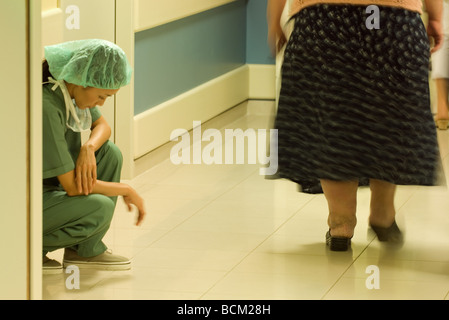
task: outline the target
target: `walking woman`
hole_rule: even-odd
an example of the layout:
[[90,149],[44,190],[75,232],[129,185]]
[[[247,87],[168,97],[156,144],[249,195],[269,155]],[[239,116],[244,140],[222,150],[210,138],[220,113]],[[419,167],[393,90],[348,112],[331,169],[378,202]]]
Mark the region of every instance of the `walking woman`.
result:
[[[122,196],[131,211],[134,204],[138,211],[137,225],[141,223],[145,215],[144,201],[134,189],[120,181],[122,158],[120,150],[110,141],[111,129],[97,107],[103,105],[106,99],[116,94],[121,87],[129,84],[132,71],[124,52],[114,44],[103,40],[91,39],[63,43],[45,48],[45,60],[43,64],[43,251],[43,273],[62,271],[61,263],[47,258],[46,253],[65,247],[63,266],[74,264],[82,268],[91,268],[111,270],[124,270],[130,268],[130,261],[126,258],[112,254],[101,240],[109,229],[118,196]],[[92,130],[88,139],[83,145],[81,139],[81,131]]]
[[[422,0],[293,0],[290,13],[295,25],[285,49],[279,105],[275,125],[278,130],[279,176],[299,183],[319,178],[329,208],[327,242],[331,250],[344,251],[349,248],[356,224],[356,198],[359,179],[368,178],[371,191],[369,223],[380,241],[402,242],[402,234],[396,223],[394,202],[396,185],[434,185],[436,176],[436,165],[439,154],[434,120],[430,111],[428,77],[429,55],[441,46],[442,36],[441,23],[442,1],[438,0],[426,0],[429,17],[427,31],[421,19]],[[274,51],[286,42],[279,20],[286,0],[268,0],[269,41]],[[371,18],[372,11],[366,12],[369,4],[378,9]],[[429,38],[435,43],[430,50]]]

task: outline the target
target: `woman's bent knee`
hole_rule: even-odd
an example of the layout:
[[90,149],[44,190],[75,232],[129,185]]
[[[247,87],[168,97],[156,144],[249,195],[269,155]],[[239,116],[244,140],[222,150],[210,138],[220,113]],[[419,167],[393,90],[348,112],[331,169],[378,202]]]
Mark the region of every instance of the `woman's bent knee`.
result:
[[121,150],[112,142],[108,140],[102,147],[104,149],[107,159],[108,157],[109,162],[113,161],[115,163],[121,168],[123,163],[123,156]]
[[99,222],[108,223],[111,221],[115,210],[115,202],[110,198],[106,196],[98,194],[93,194],[86,197],[86,207],[87,211],[89,211],[91,216],[98,220]]

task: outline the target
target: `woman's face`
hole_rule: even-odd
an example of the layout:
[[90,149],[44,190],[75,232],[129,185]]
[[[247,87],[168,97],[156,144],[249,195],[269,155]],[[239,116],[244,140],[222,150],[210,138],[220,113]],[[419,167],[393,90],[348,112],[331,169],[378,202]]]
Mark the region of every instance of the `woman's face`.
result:
[[85,88],[81,86],[75,86],[75,87],[72,93],[72,98],[74,98],[77,106],[81,109],[93,108],[96,106],[103,106],[107,98],[112,96],[116,94],[120,89],[111,90],[113,89],[101,89],[89,87]]

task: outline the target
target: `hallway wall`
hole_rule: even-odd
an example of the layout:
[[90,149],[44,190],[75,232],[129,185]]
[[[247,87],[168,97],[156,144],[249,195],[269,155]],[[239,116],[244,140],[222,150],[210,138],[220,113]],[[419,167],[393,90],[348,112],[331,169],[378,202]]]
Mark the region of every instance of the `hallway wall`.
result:
[[29,256],[28,243],[28,209],[27,205],[28,197],[28,190],[27,133],[27,98],[28,94],[27,71],[27,43],[26,39],[27,31],[26,1],[8,0],[0,2],[0,38],[7,48],[2,48],[0,63],[0,69],[3,75],[0,79],[0,92],[2,99],[2,105],[3,115],[0,119],[0,144],[2,148],[1,172],[2,182],[0,189],[1,198],[0,205],[0,240],[2,256],[2,263],[0,269],[0,299],[26,299],[28,295],[28,260]]
[[[179,18],[152,27],[149,19],[147,24],[138,19],[135,37],[135,83],[134,106],[134,152],[136,160],[158,147],[168,142],[172,131],[178,128],[191,130],[193,121],[206,121],[248,99],[275,99],[275,61],[270,55],[266,40],[267,31],[266,18],[266,0],[238,0],[236,1],[221,1],[226,3],[204,11],[183,15]],[[199,6],[203,1],[191,1]],[[142,25],[151,25],[144,31]]]
[[246,48],[246,1],[236,1],[229,4],[200,13],[163,25],[135,33],[135,115],[147,110],[236,68],[245,64]]

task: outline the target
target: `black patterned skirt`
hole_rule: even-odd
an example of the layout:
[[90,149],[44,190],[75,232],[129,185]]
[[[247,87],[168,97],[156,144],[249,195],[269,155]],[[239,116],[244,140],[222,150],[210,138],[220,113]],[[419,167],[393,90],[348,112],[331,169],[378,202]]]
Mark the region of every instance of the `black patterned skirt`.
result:
[[365,6],[345,5],[315,5],[304,9],[294,17],[295,26],[286,48],[282,70],[282,84],[275,127],[278,131],[278,173],[281,178],[286,178],[301,184],[309,184],[320,179],[343,181],[374,178],[400,185],[434,185],[439,154],[435,126],[430,107],[428,76],[429,72],[429,44],[425,28],[419,14],[399,8],[380,6],[380,29],[367,29],[366,21],[369,16]]

